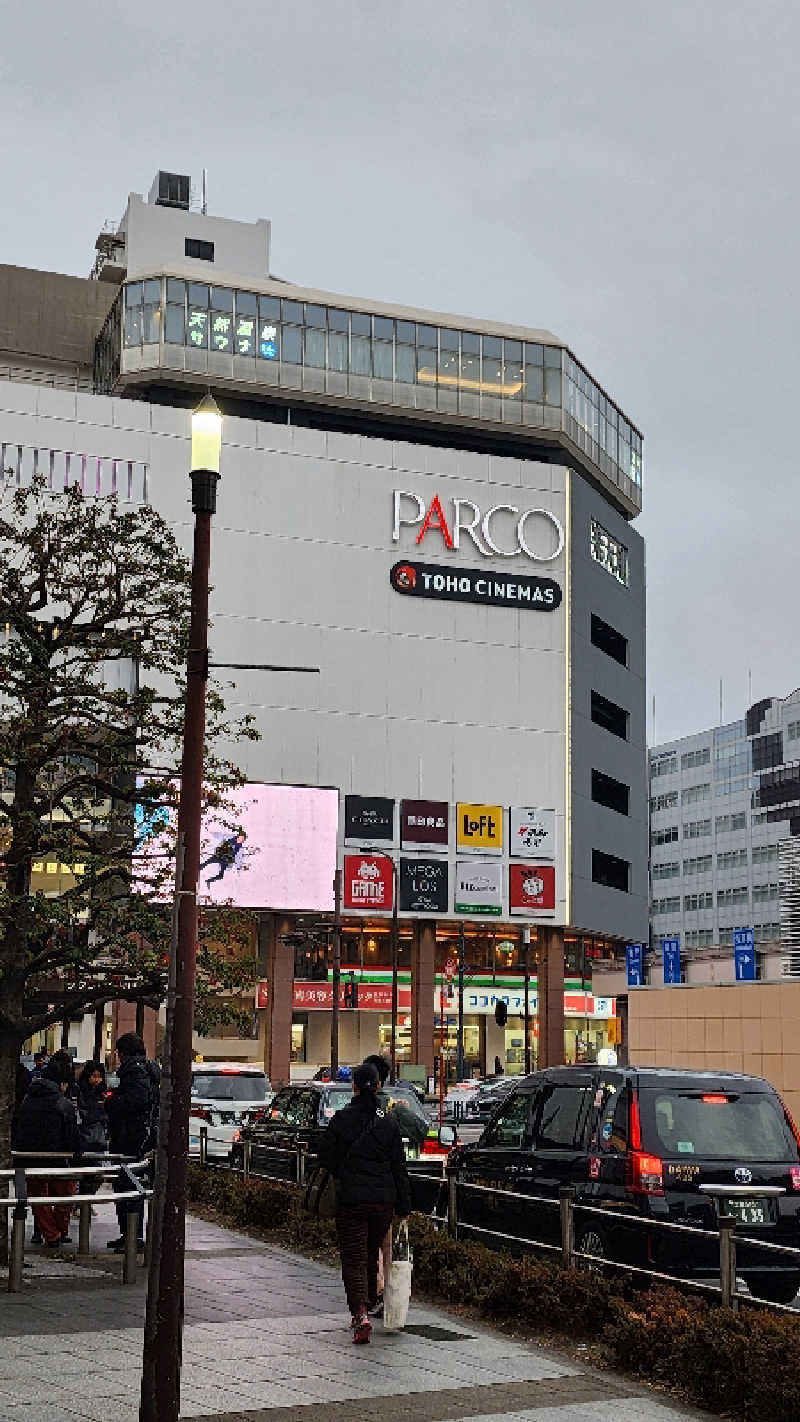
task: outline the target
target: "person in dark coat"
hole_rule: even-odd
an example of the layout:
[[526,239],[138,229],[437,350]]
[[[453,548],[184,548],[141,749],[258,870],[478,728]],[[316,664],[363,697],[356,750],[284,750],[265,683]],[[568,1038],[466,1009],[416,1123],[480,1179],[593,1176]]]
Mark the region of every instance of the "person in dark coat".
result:
[[[66,1094],[72,1083],[74,1071],[68,1054],[56,1053],[41,1075],[32,1079],[25,1096],[15,1113],[12,1124],[11,1147],[16,1154],[15,1162],[35,1168],[45,1165],[46,1161],[35,1158],[42,1152],[60,1156],[59,1166],[71,1164],[81,1151],[75,1106]],[[71,1206],[67,1203],[55,1205],[32,1205],[35,1226],[46,1246],[53,1248],[70,1243],[69,1230]],[[63,1177],[33,1177],[29,1183],[30,1193],[52,1197],[70,1197],[74,1192],[74,1182]]]
[[[106,1069],[100,1061],[90,1060],[85,1063],[82,1071],[76,1082],[75,1099],[77,1107],[81,1148],[84,1155],[101,1155],[106,1152],[108,1143],[108,1121],[105,1108],[106,1090]],[[82,1177],[81,1190],[87,1194],[96,1193],[102,1182],[102,1175]],[[85,1160],[87,1165],[92,1162]]]
[[25,1096],[32,1080],[32,1074],[20,1059],[17,1063],[15,1085],[15,1109],[18,1108]]
[[[157,1112],[160,1076],[157,1064],[147,1061],[144,1042],[136,1032],[128,1032],[119,1037],[115,1046],[119,1061],[119,1084],[105,1101],[109,1127],[109,1146],[111,1153],[127,1156],[138,1161],[152,1145],[152,1125]],[[144,1201],[126,1200],[115,1205],[121,1237],[108,1243],[108,1248],[120,1252],[124,1250],[125,1227],[129,1211],[138,1214],[137,1239],[139,1248],[144,1248]],[[129,1183],[115,1180],[114,1189],[120,1192],[129,1190]]]
[[405,1219],[411,1211],[411,1196],[402,1138],[396,1122],[378,1103],[379,1076],[374,1066],[366,1062],[353,1070],[353,1101],[334,1115],[320,1143],[319,1163],[333,1174],[337,1183],[337,1229],[343,1281],[352,1319],[353,1343],[369,1343],[372,1329],[368,1314],[377,1297],[378,1251],[395,1214]]

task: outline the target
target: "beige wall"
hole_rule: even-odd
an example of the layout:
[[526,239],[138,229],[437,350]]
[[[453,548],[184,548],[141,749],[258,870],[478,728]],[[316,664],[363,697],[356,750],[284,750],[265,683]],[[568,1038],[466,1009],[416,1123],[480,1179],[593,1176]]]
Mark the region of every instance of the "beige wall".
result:
[[743,1072],[768,1079],[781,1094],[794,1119],[800,1123],[800,982],[762,983],[747,984],[689,985],[639,989],[628,992],[629,1013],[628,1054],[631,1065],[686,1067],[699,1069]]

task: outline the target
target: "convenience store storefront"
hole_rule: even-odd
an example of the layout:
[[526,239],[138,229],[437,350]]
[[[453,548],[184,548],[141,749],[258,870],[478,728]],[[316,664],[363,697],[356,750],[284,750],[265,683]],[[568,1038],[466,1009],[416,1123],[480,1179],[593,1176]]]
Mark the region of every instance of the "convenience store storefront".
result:
[[[496,1058],[506,1074],[521,1074],[524,1069],[524,974],[486,971],[464,975],[464,1055],[466,1075],[494,1074]],[[392,976],[390,968],[375,968],[344,961],[340,989],[340,1061],[348,1064],[376,1051],[388,1054],[391,1036]],[[591,981],[570,976],[564,983],[564,1061],[571,1063],[596,1061],[600,1052],[614,1048],[616,1003],[613,998],[593,996]],[[292,1076],[300,1079],[328,1062],[332,1003],[332,982],[328,979],[293,982],[291,1065]],[[447,1079],[455,1079],[458,1039],[458,981],[437,972],[434,990],[434,1077],[443,1058]],[[398,970],[397,1056],[399,1067],[412,1062],[412,977],[408,968]],[[529,978],[529,1006],[532,1065],[536,1067],[539,1035],[537,978],[534,970]],[[494,1021],[497,1000],[505,1001],[509,1017],[502,1028]]]

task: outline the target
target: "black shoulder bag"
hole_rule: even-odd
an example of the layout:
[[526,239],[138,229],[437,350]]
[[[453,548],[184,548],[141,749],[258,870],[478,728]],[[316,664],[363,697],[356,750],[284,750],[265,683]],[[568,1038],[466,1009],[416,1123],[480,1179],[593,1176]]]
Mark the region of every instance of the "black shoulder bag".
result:
[[[304,1196],[304,1209],[315,1218],[324,1219],[335,1217],[337,1210],[337,1184],[335,1176],[325,1167],[320,1165],[315,1167],[310,1176]],[[379,1108],[366,1127],[350,1145],[342,1158],[340,1169],[356,1147],[373,1128],[378,1118],[385,1115]]]

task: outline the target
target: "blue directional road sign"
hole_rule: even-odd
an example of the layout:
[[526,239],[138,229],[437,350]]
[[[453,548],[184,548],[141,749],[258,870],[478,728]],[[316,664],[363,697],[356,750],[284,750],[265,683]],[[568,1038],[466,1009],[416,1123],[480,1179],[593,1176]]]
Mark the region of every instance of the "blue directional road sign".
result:
[[639,943],[626,945],[626,954],[627,987],[637,987],[643,985],[643,967],[644,945]]
[[752,928],[734,929],[734,945],[735,975],[736,981],[756,981],[756,957],[754,945],[754,936]]
[[663,965],[663,980],[665,985],[677,984],[681,983],[681,966],[680,943],[679,937],[664,937],[662,941]]

